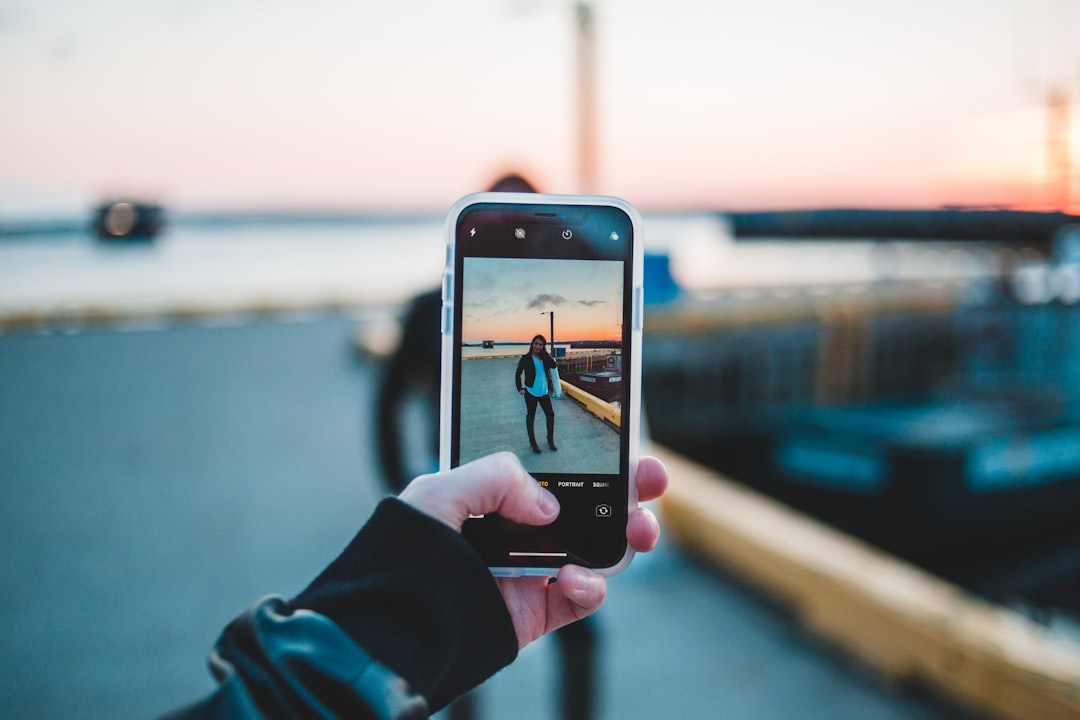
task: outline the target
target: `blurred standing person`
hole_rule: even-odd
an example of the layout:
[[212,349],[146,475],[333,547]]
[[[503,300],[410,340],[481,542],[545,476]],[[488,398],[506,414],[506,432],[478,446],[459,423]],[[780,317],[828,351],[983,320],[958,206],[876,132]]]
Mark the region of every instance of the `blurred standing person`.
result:
[[[415,297],[404,317],[401,341],[386,363],[377,401],[378,456],[385,482],[392,492],[399,492],[415,474],[406,465],[410,459],[404,449],[405,411],[410,402],[419,401],[425,410],[420,421],[427,426],[419,432],[424,438],[426,468],[419,468],[419,472],[430,472],[438,466],[439,408],[441,373],[441,292],[436,289]],[[590,616],[565,626],[553,634],[559,650],[562,716],[568,720],[587,720],[594,716],[597,643],[596,621]],[[489,187],[489,192],[537,192],[531,183],[520,174],[508,174]],[[448,707],[452,720],[472,720],[478,716],[474,691]]]

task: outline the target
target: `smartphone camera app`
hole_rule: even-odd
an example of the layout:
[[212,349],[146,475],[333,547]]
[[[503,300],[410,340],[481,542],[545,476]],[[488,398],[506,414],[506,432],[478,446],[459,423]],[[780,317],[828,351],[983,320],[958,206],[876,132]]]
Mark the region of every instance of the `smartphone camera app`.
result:
[[449,469],[501,450],[514,453],[528,472],[559,499],[561,511],[555,522],[545,527],[521,527],[495,515],[467,520],[462,532],[498,575],[553,568],[569,562],[616,572],[630,561],[624,526],[634,498],[630,489],[637,451],[640,315],[634,312],[633,299],[640,296],[640,247],[635,241],[637,215],[627,204],[612,199],[557,196],[499,197],[489,195],[464,198],[448,222],[453,263],[446,268],[453,292],[446,297],[448,329],[444,332],[443,424],[441,462]]
[[[461,290],[461,341],[458,462],[462,464],[503,449],[516,453],[529,473],[577,473],[618,474],[621,463],[621,428],[592,412],[603,404],[619,409],[624,403],[622,329],[624,266],[620,261],[549,258],[464,257],[459,283]],[[557,490],[584,490],[584,480],[559,477],[553,486]],[[584,409],[572,398],[564,398],[563,380],[571,384],[579,401],[591,403]]]

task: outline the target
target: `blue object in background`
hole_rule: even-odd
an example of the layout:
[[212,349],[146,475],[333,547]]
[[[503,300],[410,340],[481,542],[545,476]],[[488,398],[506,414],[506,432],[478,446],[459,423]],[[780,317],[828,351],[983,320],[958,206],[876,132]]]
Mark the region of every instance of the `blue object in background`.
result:
[[670,271],[670,256],[666,254],[660,254],[646,253],[644,257],[644,298],[646,303],[651,304],[669,302],[676,299],[680,294],[680,288],[673,278]]

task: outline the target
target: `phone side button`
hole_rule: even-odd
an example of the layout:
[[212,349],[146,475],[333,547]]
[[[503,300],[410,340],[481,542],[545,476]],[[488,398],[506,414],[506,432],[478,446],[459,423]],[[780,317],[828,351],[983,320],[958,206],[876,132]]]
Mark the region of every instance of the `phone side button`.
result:
[[441,333],[448,334],[451,330],[452,308],[450,305],[444,304],[442,310]]
[[442,297],[444,303],[450,301],[453,296],[453,274],[449,272],[445,272],[443,276]]
[[634,330],[643,330],[643,287],[635,287],[633,292],[632,321],[632,326]]

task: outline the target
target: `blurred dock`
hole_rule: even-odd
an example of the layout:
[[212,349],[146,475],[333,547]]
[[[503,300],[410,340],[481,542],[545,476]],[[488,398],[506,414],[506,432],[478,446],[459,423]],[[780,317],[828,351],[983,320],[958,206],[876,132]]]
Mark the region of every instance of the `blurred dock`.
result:
[[[826,263],[846,271],[878,264],[899,268],[885,277],[704,289],[686,295],[675,285],[646,311],[645,406],[657,451],[672,466],[673,490],[661,506],[667,541],[613,581],[602,616],[599,718],[1049,718],[1078,716],[1077,640],[1052,628],[1050,607],[1076,602],[1077,534],[1072,421],[1080,410],[1077,352],[1080,265],[1046,268],[1020,252],[1010,290],[986,263],[939,251],[867,248]],[[296,593],[344,545],[383,493],[371,446],[380,352],[393,344],[397,303],[434,284],[442,254],[438,221],[293,225],[280,219],[256,227],[178,224],[150,248],[91,247],[76,238],[3,239],[0,255],[0,564],[9,597],[0,614],[0,704],[17,717],[149,716],[208,691],[205,657],[222,625],[264,592]],[[554,650],[540,642],[482,688],[481,717],[556,717]],[[556,402],[558,452],[536,456],[551,463],[579,436],[590,444],[609,438],[619,410],[563,386],[571,397]],[[507,361],[467,360],[485,390],[498,391],[516,428],[524,416]],[[706,268],[716,246],[714,217],[657,221],[655,236],[683,228],[698,241],[683,263]],[[1009,418],[1018,397],[1036,423],[1023,426],[1038,442],[977,443],[991,416]],[[821,517],[842,530],[879,532],[877,541],[959,575],[939,578],[823,524]],[[961,493],[965,466],[980,469],[977,504]],[[889,458],[898,435],[902,469],[915,485],[894,482]],[[356,353],[357,327],[365,329],[373,354]],[[519,452],[528,446],[523,432],[499,442]],[[775,272],[777,255],[757,255],[759,271]],[[966,406],[932,404],[962,389]],[[1015,540],[1040,540],[1039,554],[1021,552]],[[814,520],[764,495],[820,513]],[[956,465],[973,446],[983,464]],[[1030,613],[1016,612],[1016,588],[1022,588]],[[951,457],[932,474],[911,470]],[[988,414],[968,400],[976,396],[997,408]],[[789,277],[814,276],[792,261]],[[476,396],[486,413],[493,399]]]
[[660,452],[672,475],[673,485],[661,502],[667,527],[682,545],[713,559],[790,608],[805,626],[859,658],[895,683],[922,683],[970,707],[1000,718],[1066,719],[1080,717],[1080,647],[1025,617],[994,605],[781,504],[757,494],[673,453]]
[[[1080,309],[1073,303],[1022,303],[1001,293],[973,302],[964,286],[929,286],[907,283],[851,294],[733,297],[654,308],[648,319],[643,388],[654,438],[714,469],[998,601],[1045,596],[1043,602],[1068,608],[1075,601],[1080,558],[1075,522],[1080,503]],[[1046,566],[1020,583],[1019,565]],[[1057,556],[1055,571],[1042,559],[1048,549]]]
[[[10,332],[0,337],[0,468],[0,566],[7,598],[0,612],[0,702],[11,717],[81,718],[91,711],[101,717],[149,717],[210,689],[205,657],[222,625],[265,592],[296,593],[343,547],[383,493],[371,452],[372,407],[379,366],[356,359],[351,347],[354,318],[329,315],[300,320],[255,318],[246,321],[55,333]],[[609,600],[600,614],[599,718],[837,718],[841,720],[974,717],[918,687],[906,688],[881,679],[805,631],[796,617],[741,581],[677,551],[670,535],[657,552],[642,556],[609,586]],[[554,649],[546,642],[534,646],[480,690],[481,717],[555,718]]]

